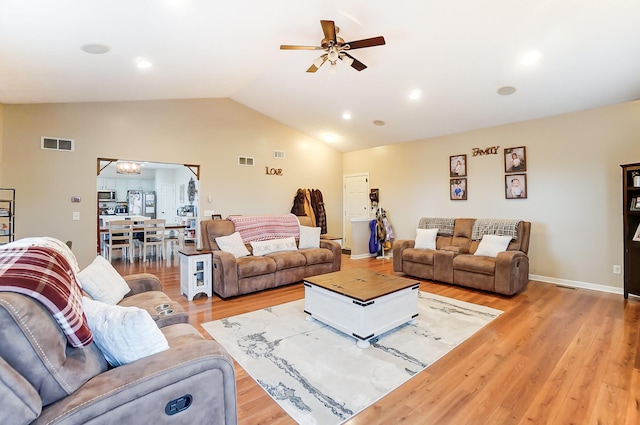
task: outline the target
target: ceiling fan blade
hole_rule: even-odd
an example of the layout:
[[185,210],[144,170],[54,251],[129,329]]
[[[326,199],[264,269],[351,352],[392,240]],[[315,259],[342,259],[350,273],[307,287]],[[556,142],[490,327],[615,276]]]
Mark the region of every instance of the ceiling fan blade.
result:
[[[345,60],[343,61],[351,62],[350,66],[358,71],[361,71],[367,68],[367,66],[363,64],[363,63],[359,61],[352,56],[343,51],[341,54],[340,59]],[[344,56],[348,57],[350,59],[343,59]]]
[[353,41],[346,43],[350,46],[349,50],[369,47],[381,45],[385,45],[386,44],[385,40],[383,36],[376,37],[365,39]]
[[311,73],[315,72],[326,62],[328,58],[328,54],[324,54],[315,60],[314,61],[310,67],[308,68],[306,72],[311,72]]
[[336,43],[336,36],[335,21],[321,20],[321,24],[323,31],[325,40],[333,40],[334,44]]
[[322,47],[318,46],[309,46],[289,45],[281,45],[280,48],[282,50],[324,50]]

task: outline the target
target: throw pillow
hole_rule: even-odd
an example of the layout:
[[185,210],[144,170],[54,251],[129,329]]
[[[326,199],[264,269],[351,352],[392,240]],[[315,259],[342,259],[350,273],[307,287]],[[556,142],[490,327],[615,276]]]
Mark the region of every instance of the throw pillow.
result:
[[91,264],[81,271],[78,275],[78,281],[83,290],[95,300],[114,305],[120,302],[130,290],[130,288],[122,277],[104,257],[98,255]]
[[168,342],[148,312],[136,307],[126,307],[114,305],[110,305],[93,300],[87,297],[83,297],[83,307],[86,318],[94,337],[94,341],[109,364],[116,366],[132,362],[144,357],[169,349]]
[[226,236],[219,237],[215,238],[216,242],[221,250],[233,254],[237,258],[241,258],[250,255],[250,253],[243,242],[241,237],[238,232],[234,232],[233,234]]
[[418,228],[416,231],[416,237],[415,241],[414,248],[421,249],[429,249],[436,250],[436,240],[438,229],[422,229]]
[[474,255],[494,257],[498,257],[497,256],[499,252],[506,251],[509,244],[512,238],[511,236],[487,235],[483,235],[482,239]]
[[319,248],[320,236],[321,232],[321,228],[319,227],[300,226],[300,231],[299,246],[298,244],[299,249],[312,248]]
[[263,256],[271,253],[285,251],[296,251],[297,249],[294,236],[293,237],[285,238],[251,242],[251,245],[253,249],[253,256]]

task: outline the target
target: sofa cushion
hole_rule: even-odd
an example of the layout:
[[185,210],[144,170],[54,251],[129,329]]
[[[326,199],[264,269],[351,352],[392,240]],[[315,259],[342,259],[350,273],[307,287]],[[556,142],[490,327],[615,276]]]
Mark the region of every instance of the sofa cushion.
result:
[[141,358],[169,349],[168,342],[147,311],[134,307],[125,307],[107,304],[93,300],[87,297],[83,297],[83,308],[93,334],[95,343],[102,352],[107,362],[113,366],[117,366],[135,361]]
[[261,275],[269,273],[274,273],[276,270],[276,264],[274,260],[267,256],[250,256],[250,257],[237,258],[237,275],[238,279]]
[[415,241],[414,248],[419,249],[436,249],[436,238],[438,233],[438,229],[436,228],[425,229],[417,228]]
[[282,270],[292,268],[305,266],[307,261],[305,256],[298,251],[296,252],[279,252],[270,254],[267,256],[274,261],[276,265],[276,270]]
[[408,261],[432,265],[434,264],[434,250],[417,249],[413,248],[408,248],[403,251],[402,256],[404,261]]
[[509,244],[511,240],[511,236],[484,235],[477,249],[473,255],[480,256],[487,256],[495,258],[498,254],[500,252],[506,251]]
[[321,248],[312,248],[308,249],[300,250],[300,252],[306,259],[306,266],[318,264],[329,263],[333,262],[334,257],[333,253],[329,249]]
[[254,256],[262,256],[273,253],[278,252],[295,251],[298,249],[294,237],[290,237],[286,238],[282,238],[260,241],[254,241],[250,242]]
[[78,280],[83,290],[95,300],[109,304],[114,305],[121,301],[130,290],[130,288],[124,279],[106,259],[100,255],[97,255],[90,265],[89,265],[78,274]]
[[242,258],[250,255],[250,253],[246,247],[239,233],[235,232],[231,234],[232,235],[216,237],[215,240],[217,244],[222,251],[228,252],[232,254],[237,258]]
[[302,226],[301,224],[300,229],[300,235],[298,249],[313,248],[319,248],[320,238],[322,228],[318,227]]
[[489,275],[494,275],[496,262],[495,258],[483,256],[477,256],[468,254],[470,255],[459,255],[453,258],[453,266],[454,270],[458,270]]

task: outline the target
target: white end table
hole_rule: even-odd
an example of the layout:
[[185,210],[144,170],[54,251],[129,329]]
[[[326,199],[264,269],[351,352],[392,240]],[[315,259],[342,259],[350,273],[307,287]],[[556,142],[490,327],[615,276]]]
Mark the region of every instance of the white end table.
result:
[[180,290],[181,294],[185,295],[191,302],[196,294],[203,293],[210,297],[212,296],[212,264],[211,253],[207,251],[197,251],[195,248],[190,247],[178,250],[180,257]]

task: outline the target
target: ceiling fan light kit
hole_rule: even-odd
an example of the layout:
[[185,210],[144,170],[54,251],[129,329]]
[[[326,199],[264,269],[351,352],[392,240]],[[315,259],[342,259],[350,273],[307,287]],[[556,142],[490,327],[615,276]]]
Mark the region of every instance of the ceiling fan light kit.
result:
[[311,63],[313,64],[307,70],[307,72],[315,72],[328,60],[332,66],[336,64],[339,59],[358,71],[362,71],[368,67],[350,55],[345,51],[387,44],[382,36],[348,42],[337,36],[339,28],[335,26],[335,22],[327,20],[320,20],[324,36],[319,46],[281,45],[280,50],[323,50],[326,52]]

